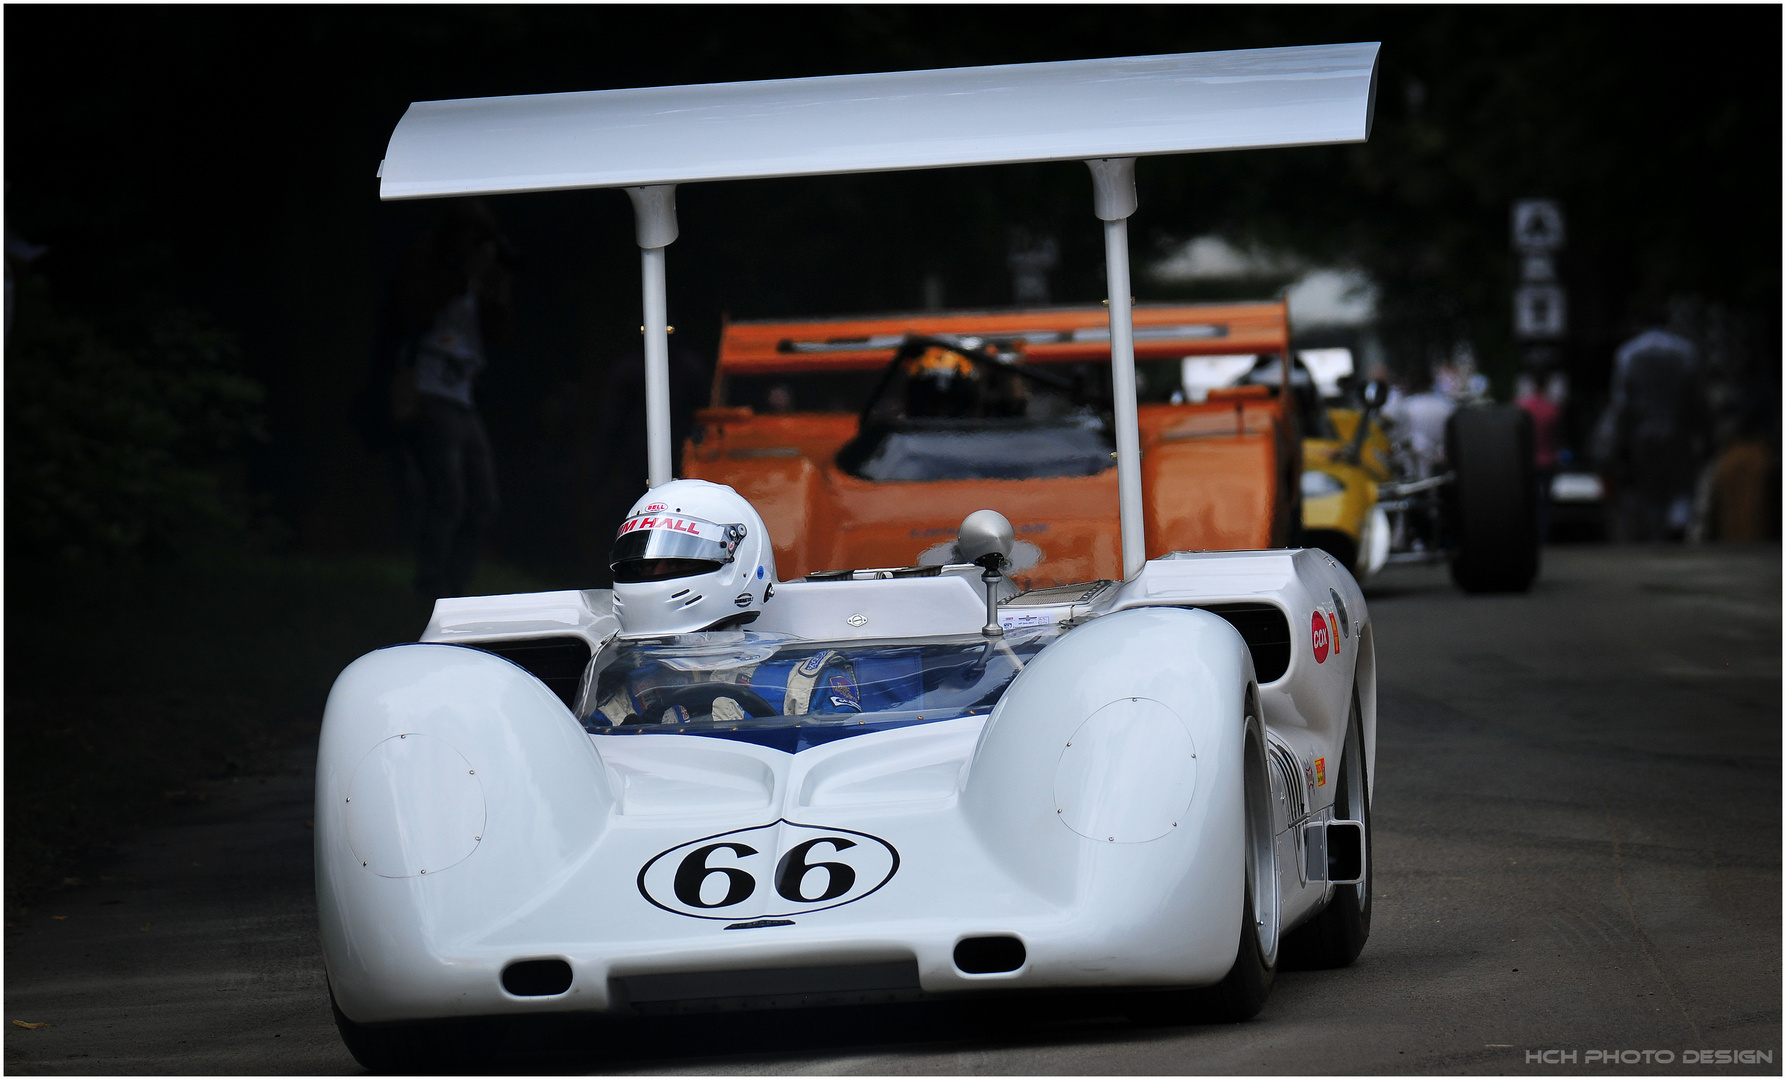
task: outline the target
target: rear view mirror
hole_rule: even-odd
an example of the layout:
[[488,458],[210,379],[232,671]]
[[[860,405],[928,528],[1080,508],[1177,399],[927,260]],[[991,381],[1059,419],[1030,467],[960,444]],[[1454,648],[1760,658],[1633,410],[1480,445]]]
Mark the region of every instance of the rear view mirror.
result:
[[962,560],[997,571],[1009,558],[1015,542],[1014,531],[1008,520],[997,511],[982,509],[969,514],[963,521],[959,531],[957,544]]

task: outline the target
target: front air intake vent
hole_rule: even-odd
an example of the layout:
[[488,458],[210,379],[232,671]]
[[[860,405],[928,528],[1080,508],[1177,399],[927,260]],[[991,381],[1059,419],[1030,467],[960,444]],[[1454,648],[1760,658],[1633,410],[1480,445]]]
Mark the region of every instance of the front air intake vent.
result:
[[669,1015],[777,1008],[807,1008],[820,1006],[878,1004],[919,1000],[922,996],[916,961],[907,960],[837,966],[634,975],[613,980],[616,999],[629,1005],[633,1012],[649,1015]]
[[967,974],[992,974],[1014,971],[1022,967],[1026,960],[1026,948],[1020,939],[1009,936],[987,936],[963,939],[954,949],[954,961],[957,968]]
[[514,961],[504,968],[502,975],[502,987],[512,995],[523,997],[555,996],[566,992],[572,984],[572,969],[566,961],[554,958]]

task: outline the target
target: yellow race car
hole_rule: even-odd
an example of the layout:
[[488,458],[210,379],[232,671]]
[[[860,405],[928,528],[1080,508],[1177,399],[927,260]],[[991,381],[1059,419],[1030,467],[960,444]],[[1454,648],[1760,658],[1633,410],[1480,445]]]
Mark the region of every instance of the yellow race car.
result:
[[1330,408],[1325,411],[1329,430],[1313,434],[1303,440],[1303,469],[1301,477],[1303,544],[1327,551],[1361,579],[1377,573],[1388,560],[1392,536],[1387,513],[1379,504],[1379,485],[1391,483],[1391,443],[1373,414],[1350,408]]
[[1387,384],[1375,379],[1362,388],[1362,408],[1328,407],[1319,424],[1306,426],[1300,492],[1302,500],[1302,544],[1328,551],[1362,581],[1390,563],[1449,563],[1453,580],[1470,593],[1521,592],[1529,589],[1538,571],[1539,553],[1530,419],[1518,406],[1477,403],[1447,411],[1441,439],[1434,433],[1426,458],[1408,445],[1406,430],[1393,442],[1377,417],[1390,398]]

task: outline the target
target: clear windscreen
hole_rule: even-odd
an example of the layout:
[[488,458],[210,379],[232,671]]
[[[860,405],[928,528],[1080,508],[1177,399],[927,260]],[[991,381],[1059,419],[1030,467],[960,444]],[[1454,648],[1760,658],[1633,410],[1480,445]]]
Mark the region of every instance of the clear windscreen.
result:
[[993,708],[1023,666],[1059,634],[1052,626],[1013,631],[995,642],[976,636],[885,642],[816,643],[781,635],[736,631],[690,634],[661,640],[612,641],[588,664],[575,710],[588,731],[598,734],[665,732],[704,734],[774,730],[795,727],[885,727],[985,714]]

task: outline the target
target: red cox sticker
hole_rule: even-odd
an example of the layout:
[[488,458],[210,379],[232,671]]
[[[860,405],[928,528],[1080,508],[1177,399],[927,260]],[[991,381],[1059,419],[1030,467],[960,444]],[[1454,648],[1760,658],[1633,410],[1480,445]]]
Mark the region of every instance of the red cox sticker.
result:
[[1327,657],[1331,643],[1331,634],[1326,620],[1321,612],[1317,611],[1313,614],[1312,627],[1312,643],[1314,656],[1317,663],[1323,663]]

